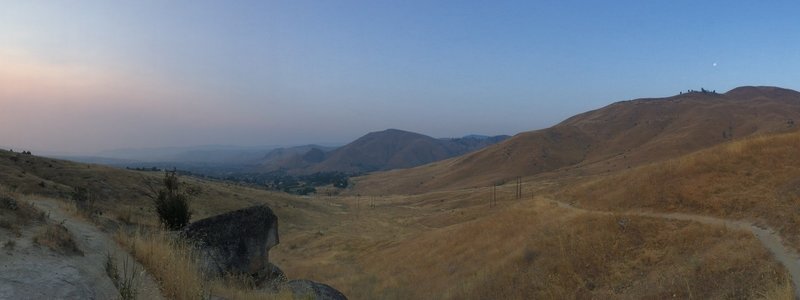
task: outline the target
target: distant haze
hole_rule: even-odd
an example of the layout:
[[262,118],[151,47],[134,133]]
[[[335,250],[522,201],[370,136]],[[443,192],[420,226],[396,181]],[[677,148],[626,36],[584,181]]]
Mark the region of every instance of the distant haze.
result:
[[800,73],[799,4],[794,1],[661,1],[622,1],[586,3],[582,1],[452,1],[46,1],[3,1],[0,11],[0,146],[71,154],[92,153],[121,148],[174,147],[209,144],[250,146],[348,142],[370,131],[398,128],[438,137],[457,137],[469,134],[510,134],[550,126],[566,117],[615,101],[647,96],[668,96],[690,88],[723,91],[742,85],[770,85],[796,89]]

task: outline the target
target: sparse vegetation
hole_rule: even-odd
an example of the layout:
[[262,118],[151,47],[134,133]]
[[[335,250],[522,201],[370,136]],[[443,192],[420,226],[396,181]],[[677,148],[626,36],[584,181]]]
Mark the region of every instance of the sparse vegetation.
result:
[[45,214],[26,201],[16,199],[23,199],[19,194],[11,192],[8,189],[0,187],[0,228],[7,230],[11,232],[18,237],[21,235],[21,229],[34,223],[45,221],[46,218]]
[[87,218],[92,220],[100,213],[95,204],[95,199],[88,189],[83,187],[74,187],[71,196],[73,202],[78,213]]
[[33,242],[39,245],[45,246],[54,251],[62,254],[73,255],[83,255],[83,252],[78,247],[68,229],[62,224],[48,224],[34,237]]

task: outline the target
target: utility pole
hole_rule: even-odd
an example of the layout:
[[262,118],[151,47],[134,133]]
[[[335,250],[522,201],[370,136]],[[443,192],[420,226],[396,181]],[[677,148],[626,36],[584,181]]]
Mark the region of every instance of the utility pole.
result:
[[490,207],[492,207],[496,206],[496,189],[497,185],[495,183],[492,187],[492,194],[490,202]]

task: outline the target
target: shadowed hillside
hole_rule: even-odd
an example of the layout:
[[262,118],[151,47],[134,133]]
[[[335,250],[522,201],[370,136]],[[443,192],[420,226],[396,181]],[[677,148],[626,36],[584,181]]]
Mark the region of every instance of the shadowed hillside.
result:
[[507,138],[507,136],[484,136],[472,135],[461,138],[439,139],[416,133],[394,129],[390,129],[378,132],[372,132],[340,148],[330,149],[312,145],[274,150],[267,155],[259,168],[263,172],[282,170],[292,174],[309,174],[319,172],[330,172],[361,173],[385,170],[408,168],[425,164],[457,156],[495,144]]
[[491,144],[496,143],[499,139],[436,139],[425,135],[394,129],[390,129],[383,131],[370,133],[332,152],[327,159],[311,169],[317,171],[367,172],[375,171],[408,168],[464,154]]
[[550,128],[521,133],[501,143],[467,155],[406,170],[399,170],[376,174],[356,179],[356,190],[360,193],[377,194],[416,193],[435,190],[481,186],[507,181],[519,176],[529,176],[557,170],[577,169],[570,173],[574,175],[603,173],[679,156],[724,142],[752,135],[792,130],[800,119],[800,93],[792,90],[770,87],[740,87],[723,94],[693,92],[665,98],[643,99],[618,102],[603,108],[574,116]]
[[324,160],[328,152],[336,148],[316,145],[306,145],[302,146],[275,149],[267,153],[259,163],[257,169],[264,171],[273,171],[282,169],[295,170],[304,169]]

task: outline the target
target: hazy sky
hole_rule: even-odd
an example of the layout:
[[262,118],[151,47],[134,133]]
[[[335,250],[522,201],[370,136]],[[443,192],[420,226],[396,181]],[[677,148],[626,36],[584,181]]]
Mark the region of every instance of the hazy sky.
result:
[[444,138],[469,134],[510,134],[550,126],[566,117],[616,101],[642,97],[667,96],[686,89],[703,87],[723,91],[742,85],[773,85],[797,89],[800,76],[800,4],[794,1],[308,1],[0,1],[0,146],[77,153],[117,148],[217,144],[260,145],[347,142],[367,132],[396,127]]

